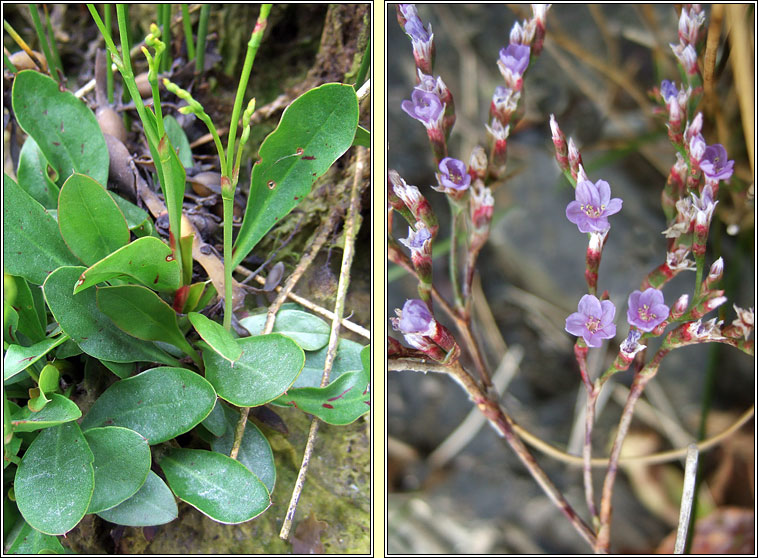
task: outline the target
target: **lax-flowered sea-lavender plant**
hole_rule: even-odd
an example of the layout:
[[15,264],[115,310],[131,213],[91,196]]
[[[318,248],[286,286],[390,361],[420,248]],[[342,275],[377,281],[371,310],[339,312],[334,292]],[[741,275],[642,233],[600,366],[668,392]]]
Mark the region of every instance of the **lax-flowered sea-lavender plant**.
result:
[[[597,552],[609,552],[611,496],[621,448],[637,400],[667,354],[677,347],[714,341],[729,344],[752,354],[753,311],[735,307],[738,317],[729,327],[719,318],[707,319],[705,315],[727,302],[718,286],[725,267],[722,259],[715,260],[704,278],[710,226],[717,206],[720,181],[730,179],[734,165],[722,144],[707,144],[709,133],[703,114],[694,112],[703,92],[698,53],[703,37],[704,12],[697,6],[686,6],[682,11],[679,27],[679,44],[671,46],[682,70],[683,84],[665,80],[654,94],[664,109],[670,139],[677,153],[661,198],[667,221],[667,249],[663,263],[640,279],[640,288],[630,293],[614,293],[614,300],[627,300],[626,314],[611,301],[609,293],[598,288],[601,256],[606,243],[613,247],[613,216],[623,210],[623,200],[612,196],[611,184],[601,176],[590,179],[577,143],[563,134],[554,116],[549,119],[558,165],[575,190],[573,200],[565,200],[566,219],[588,238],[585,274],[587,293],[578,293],[577,311],[566,317],[565,330],[576,337],[574,352],[587,395],[583,456],[585,495],[591,519],[585,523],[538,468],[516,434],[523,435],[495,399],[488,371],[471,331],[471,282],[479,250],[486,240],[493,211],[492,182],[504,178],[509,136],[520,120],[525,74],[541,50],[544,41],[546,7],[533,7],[532,18],[512,28],[508,44],[500,50],[496,63],[504,81],[491,96],[489,120],[485,125],[489,142],[488,150],[478,147],[470,157],[468,167],[447,144],[451,127],[443,122],[451,116],[450,107],[434,85],[442,80],[417,64],[419,83],[402,109],[430,129],[418,110],[411,110],[421,91],[434,94],[442,109],[435,111],[436,134],[428,133],[435,158],[437,184],[432,188],[446,195],[452,211],[449,260],[451,303],[432,284],[424,286],[434,302],[417,300],[415,309],[410,300],[392,323],[409,345],[424,354],[415,356],[394,339],[390,343],[390,369],[432,370],[449,373],[464,387],[476,405],[506,439],[537,481]],[[591,444],[596,401],[607,379],[633,366],[635,377],[612,450],[599,507],[593,493]],[[434,343],[420,344],[412,325],[416,316],[435,321],[443,310],[453,322],[462,358],[453,361]],[[409,218],[410,206],[398,203],[402,186],[390,193],[390,216],[394,210],[409,220],[408,238],[399,240],[411,251],[411,259],[435,244],[418,220]],[[608,345],[618,353],[604,373],[591,379],[587,364],[588,350]],[[686,271],[696,271],[694,292],[674,298],[662,290],[674,276]],[[407,26],[408,17],[419,17],[416,10],[403,5],[398,11],[398,19],[415,46],[422,24]],[[395,248],[390,228],[390,259],[416,274],[422,292],[420,267]],[[660,338],[658,350],[647,359],[648,339]],[[479,374],[478,379],[466,369],[466,356]],[[429,357],[438,364],[424,364],[422,357]],[[459,262],[461,253],[468,254],[462,266]],[[620,315],[628,324],[616,323]]]

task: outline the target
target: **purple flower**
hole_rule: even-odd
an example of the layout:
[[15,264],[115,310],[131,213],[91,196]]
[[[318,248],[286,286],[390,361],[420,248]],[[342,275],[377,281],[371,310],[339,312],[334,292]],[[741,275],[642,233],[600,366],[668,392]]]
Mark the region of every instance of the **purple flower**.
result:
[[437,127],[441,126],[441,121],[444,111],[444,105],[435,93],[414,89],[411,96],[411,101],[405,100],[401,103],[401,107],[407,114],[423,123],[428,128]]
[[409,227],[408,239],[398,239],[400,243],[401,243],[407,247],[413,252],[422,252],[424,249],[424,244],[433,237],[428,228],[421,222],[417,223],[418,230],[416,231]]
[[678,95],[678,91],[674,83],[668,80],[663,80],[661,84],[660,91],[662,97],[664,101],[668,103],[671,98],[676,98]]
[[444,188],[449,188],[458,191],[462,191],[468,188],[471,182],[471,178],[467,171],[465,163],[455,158],[447,157],[441,160],[439,167],[441,173],[437,175],[440,186]]
[[427,43],[430,38],[430,32],[426,29],[424,27],[421,21],[418,17],[413,18],[408,18],[404,28],[405,32],[409,35],[413,42]]
[[582,180],[577,183],[575,195],[576,199],[567,205],[566,214],[568,220],[577,225],[580,231],[584,233],[595,232],[606,232],[610,227],[607,217],[620,211],[622,207],[622,200],[618,198],[610,199],[610,186],[605,180],[599,180],[594,184],[588,180]]
[[578,311],[570,315],[566,320],[565,330],[574,335],[581,336],[589,347],[600,347],[603,339],[609,339],[614,337],[616,333],[616,326],[612,323],[614,318],[616,309],[612,302],[605,300],[601,302],[596,296],[587,294],[582,297],[578,305]]
[[733,173],[734,160],[727,160],[727,154],[723,145],[719,144],[715,144],[706,147],[704,154],[700,161],[700,168],[708,178],[716,180],[725,180],[730,178]]
[[530,49],[528,45],[514,44],[510,44],[509,46],[501,49],[499,61],[514,74],[521,76],[528,66],[530,58]]
[[403,307],[400,318],[396,320],[395,329],[403,333],[427,333],[433,326],[435,321],[426,304],[421,299],[407,300]]
[[653,288],[649,288],[642,292],[638,290],[631,293],[628,299],[628,310],[627,317],[629,324],[635,326],[640,330],[646,332],[650,332],[669,317],[669,307],[664,304],[663,294],[657,289]]

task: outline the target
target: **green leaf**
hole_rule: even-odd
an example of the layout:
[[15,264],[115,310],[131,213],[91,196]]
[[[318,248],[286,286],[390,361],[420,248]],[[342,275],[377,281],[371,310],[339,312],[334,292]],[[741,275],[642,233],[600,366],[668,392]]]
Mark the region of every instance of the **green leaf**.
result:
[[[161,188],[164,195],[166,206],[169,216],[169,222],[171,233],[175,240],[179,239],[181,227],[181,215],[186,183],[186,172],[180,160],[167,135],[163,135],[157,147],[157,152],[160,162],[161,171],[159,175]],[[178,254],[181,250],[178,244],[176,248]],[[181,257],[191,258],[191,253]],[[183,259],[177,256],[177,260]]]
[[242,355],[242,349],[235,338],[220,324],[211,320],[202,314],[194,312],[189,312],[188,317],[197,332],[209,346],[224,358],[232,362],[236,361]]
[[356,132],[353,142],[353,145],[366,147],[369,148],[371,147],[371,141],[370,132],[366,129],[361,126],[358,126]]
[[271,502],[268,491],[262,482],[240,462],[218,453],[204,450],[188,449],[172,449],[160,459],[159,463],[174,494],[217,522],[228,524],[242,523],[255,517],[267,509]]
[[370,375],[367,370],[363,370],[345,373],[324,388],[295,388],[288,390],[287,394],[278,399],[273,403],[278,404],[293,405],[302,411],[309,413],[330,424],[342,425],[351,423],[364,414],[370,411],[370,393],[368,386],[370,379]]
[[17,74],[13,83],[12,98],[13,110],[21,128],[34,138],[45,157],[58,174],[60,183],[76,172],[88,175],[101,184],[106,184],[108,176],[109,157],[105,141],[94,114],[82,100],[78,99],[68,91],[61,91],[56,81],[49,77],[33,70],[24,70]]
[[300,96],[285,110],[278,126],[264,141],[259,149],[260,161],[254,165],[246,211],[236,242],[232,266],[236,268],[274,224],[288,214],[310,191],[313,184],[352,144],[358,120],[358,100],[353,86],[331,83],[313,89]]
[[19,317],[16,311],[7,300],[3,300],[3,324],[4,326],[3,331],[4,341],[7,343],[11,343],[17,341],[16,336],[16,332],[18,325]]
[[203,348],[206,379],[212,384],[221,398],[236,405],[251,407],[265,404],[279,396],[291,386],[303,367],[305,358],[302,349],[292,340],[279,334],[271,334],[244,338],[237,340],[243,351],[239,360],[232,365],[210,348]]
[[13,344],[9,345],[4,356],[4,380],[7,380],[24,370],[44,356],[51,350],[70,338],[70,337],[64,333],[54,338],[47,338],[29,347],[25,347]]
[[145,482],[136,494],[117,506],[108,510],[100,512],[96,515],[110,522],[121,525],[136,527],[141,527],[165,524],[178,518],[178,509],[172,492],[159,476],[150,470]]
[[203,420],[202,425],[216,437],[223,436],[227,429],[227,423],[224,412],[224,407],[218,399],[213,409],[206,419]]
[[175,292],[181,285],[181,273],[179,264],[175,259],[170,248],[158,238],[148,236],[136,240],[119,249],[88,268],[76,282],[74,290],[75,294],[95,284],[117,277],[127,277],[154,290],[162,292]]
[[89,290],[76,294],[71,294],[71,289],[83,271],[84,267],[62,267],[50,274],[43,287],[44,295],[51,312],[63,331],[87,354],[99,359],[117,362],[158,362],[173,365],[179,362],[151,343],[125,335],[110,319],[97,308],[95,290]]
[[199,375],[186,369],[169,367],[159,367],[147,370],[138,375],[115,382],[98,398],[82,421],[82,428],[87,429],[100,426],[122,426],[138,432],[146,438],[151,445],[166,441],[190,430],[208,416],[216,402],[216,395],[211,385]]
[[139,237],[150,235],[153,229],[152,223],[149,216],[146,211],[131,202],[108,190],[108,193],[118,206],[126,220],[129,230]]
[[[330,373],[330,379],[335,380],[340,376],[347,372],[360,370],[362,366],[360,355],[363,345],[347,339],[340,339]],[[307,351],[305,365],[302,372],[293,385],[294,388],[307,387],[320,387],[327,353],[328,345],[317,351]]]
[[[323,347],[328,343],[330,332],[330,327],[324,320],[310,313],[295,309],[282,309],[277,313],[274,324],[273,332],[284,334],[298,343],[304,350],[309,351],[317,350]],[[253,335],[259,335],[262,331],[267,317],[266,313],[260,313],[239,320],[241,324]]]
[[3,260],[4,270],[13,275],[22,277],[37,285],[42,284],[49,273],[61,266],[79,264],[78,260],[71,253],[61,238],[57,222],[38,202],[33,199],[14,181],[4,174],[3,203]]
[[[16,296],[12,303],[14,308],[18,314],[18,331],[24,334],[33,342],[42,341],[45,337],[45,331],[46,321],[44,324],[40,319],[40,315],[38,312],[36,294],[41,300],[42,296],[41,290],[35,286],[33,293],[26,280],[21,277],[7,275],[7,280],[13,281],[16,292]],[[42,303],[44,312],[44,300]]]
[[[273,452],[267,439],[253,422],[247,421],[237,459],[259,478],[267,488],[269,494],[273,493],[276,479],[276,472]],[[211,446],[213,450],[224,455],[228,455],[232,448],[236,426],[239,417],[239,413],[222,404],[218,404],[223,409],[227,426],[224,435],[212,441]]]
[[94,456],[94,471],[95,487],[87,513],[97,513],[114,507],[137,493],[146,480],[151,464],[151,452],[146,439],[135,431],[120,427],[110,426],[99,428],[92,428],[85,431],[84,435]]
[[166,134],[168,135],[171,144],[178,152],[178,157],[180,161],[185,168],[191,168],[194,164],[192,153],[188,139],[184,131],[176,119],[170,115],[163,116],[163,122]]
[[18,168],[16,173],[19,185],[33,198],[47,209],[57,209],[59,188],[49,177],[47,171],[47,161],[32,137],[28,136],[21,149],[19,156]]
[[60,192],[58,204],[58,221],[62,237],[71,251],[86,265],[91,265],[127,244],[130,236],[126,221],[117,204],[103,187],[88,176],[75,173],[66,180]]
[[70,422],[43,430],[35,439],[25,453],[15,475],[14,491],[19,510],[29,524],[43,533],[54,535],[65,534],[78,524],[85,514],[94,490],[93,454],[89,448],[80,428],[76,422]]
[[34,528],[22,519],[19,519],[13,527],[4,543],[4,547],[8,554],[39,554],[46,550],[49,551],[44,553],[49,554],[53,551],[59,554],[64,554],[66,549],[62,545],[56,536],[44,534]]
[[18,413],[13,415],[11,423],[15,432],[30,432],[47,428],[76,420],[81,417],[82,413],[78,406],[72,401],[62,395],[53,393],[50,397],[51,401],[40,411],[35,413],[30,411],[28,407],[22,407]]
[[120,363],[103,360],[99,360],[103,365],[117,376],[122,379],[130,377],[134,371],[135,366],[134,363]]
[[[212,284],[210,280],[196,283],[190,285],[183,309],[183,313],[188,313],[198,309],[203,309],[199,305],[203,297],[204,293],[213,291],[215,295],[215,289],[212,288]],[[206,292],[206,287],[210,285],[210,288]]]
[[176,312],[154,292],[144,286],[127,285],[97,288],[96,298],[98,307],[105,314],[121,329],[136,338],[149,341],[162,341],[173,345],[190,355],[195,355],[194,351],[179,328]]
[[29,399],[27,406],[32,412],[39,412],[51,401],[47,397],[48,394],[58,389],[58,384],[60,375],[58,369],[51,364],[47,364],[43,368],[39,375],[38,386],[30,390],[30,395],[37,393],[38,395]]

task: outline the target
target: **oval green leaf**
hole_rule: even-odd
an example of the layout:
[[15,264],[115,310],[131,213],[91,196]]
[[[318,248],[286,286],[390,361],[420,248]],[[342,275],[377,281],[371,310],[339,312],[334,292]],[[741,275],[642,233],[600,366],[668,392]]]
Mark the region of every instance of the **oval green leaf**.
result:
[[95,290],[89,290],[73,295],[70,289],[84,271],[84,267],[62,267],[50,274],[43,287],[44,296],[53,315],[63,331],[87,354],[99,359],[117,362],[158,362],[172,365],[179,364],[177,360],[171,357],[151,343],[126,335],[104,314],[97,307]]
[[[360,355],[363,346],[348,339],[340,339],[330,373],[330,379],[335,380],[345,373],[360,370],[362,366]],[[307,351],[305,365],[302,372],[294,384],[293,388],[308,387],[320,387],[328,348],[326,346],[317,351]]]
[[30,525],[42,533],[53,535],[65,534],[78,524],[85,514],[94,490],[93,456],[77,422],[69,422],[43,430],[35,439],[27,450],[16,472],[14,490],[19,510]]
[[121,329],[127,333],[139,339],[150,341],[162,341],[173,345],[193,356],[194,351],[187,341],[179,328],[175,311],[155,293],[146,287],[133,285],[120,285],[116,286],[97,288],[96,295],[97,304],[101,311],[105,314]]
[[88,175],[101,184],[107,183],[109,164],[109,156],[104,138],[94,114],[82,100],[78,99],[70,92],[60,90],[57,82],[51,78],[33,70],[24,70],[17,74],[13,83],[12,96],[13,109],[20,126],[35,140],[47,160],[56,171],[62,182],[75,172]]
[[[305,311],[294,309],[282,309],[277,313],[274,324],[273,332],[280,333],[294,339],[305,351],[312,351],[320,349],[328,343],[330,332],[330,327],[325,321],[318,317]],[[262,333],[267,315],[264,312],[241,319],[240,323],[254,336]]]
[[54,393],[50,395],[50,401],[40,412],[33,412],[27,407],[21,408],[16,415],[15,412],[12,418],[11,423],[15,432],[30,432],[59,425],[68,422],[74,421],[81,417],[82,413],[78,406],[72,401],[62,395]]
[[19,519],[13,527],[4,541],[4,547],[9,554],[49,554],[53,553],[60,554],[64,554],[66,550],[62,545],[57,537],[39,532],[22,519]]
[[75,173],[66,180],[60,192],[58,203],[58,222],[61,234],[69,249],[86,265],[92,265],[128,243],[130,236],[125,218],[115,201],[101,185],[88,176]]
[[163,119],[164,128],[171,144],[176,149],[179,160],[185,168],[189,168],[194,165],[191,148],[186,134],[181,126],[175,118],[170,115],[165,115]]
[[3,203],[3,265],[6,272],[26,279],[36,285],[42,284],[49,273],[61,266],[78,265],[78,261],[63,242],[55,219],[11,178],[4,174]]
[[227,423],[224,411],[224,407],[218,399],[213,409],[206,419],[203,420],[202,425],[212,434],[217,437],[223,436],[227,428]]
[[151,452],[146,439],[135,431],[120,427],[111,426],[99,428],[91,428],[83,433],[94,456],[94,471],[95,487],[87,513],[97,513],[114,507],[134,495],[146,481],[151,462]]
[[[252,421],[248,421],[246,425],[245,430],[238,454],[237,459],[259,478],[267,488],[269,494],[273,493],[276,479],[276,472],[274,458],[270,444],[266,438]],[[220,437],[211,442],[212,449],[216,452],[228,455],[232,448],[236,426],[239,417],[239,413],[222,404],[218,405],[222,407],[227,425],[225,433]]]
[[190,312],[187,316],[197,332],[206,343],[221,356],[231,362],[237,361],[242,353],[242,349],[230,332],[223,328],[223,326],[211,320],[204,315],[196,312]]
[[149,471],[145,482],[137,493],[117,506],[108,510],[96,514],[105,520],[116,524],[135,527],[141,527],[165,524],[178,518],[178,510],[175,499],[171,491],[161,478],[154,471]]
[[59,188],[49,177],[47,171],[47,161],[32,137],[28,136],[24,143],[19,154],[17,173],[18,184],[33,198],[47,209],[57,209]]
[[[46,317],[44,307],[44,300],[40,289],[36,288],[32,291],[24,278],[7,275],[5,281],[12,281],[15,288],[15,298],[12,303],[13,307],[18,312],[18,331],[27,336],[34,343],[44,340],[45,336]],[[38,311],[41,305],[42,312]]]
[[211,384],[199,375],[183,368],[160,367],[147,370],[136,376],[115,382],[98,398],[82,421],[82,428],[86,429],[102,426],[122,426],[138,432],[147,439],[150,445],[166,441],[190,430],[208,416],[216,402],[216,395]]
[[295,388],[288,390],[287,394],[277,399],[274,403],[295,406],[302,411],[309,413],[330,424],[343,425],[351,423],[364,414],[370,411],[369,375],[367,370],[363,370],[345,373],[324,388]]
[[162,292],[175,292],[181,285],[181,273],[179,264],[175,259],[170,248],[158,238],[148,236],[136,240],[124,246],[88,268],[76,281],[74,289],[75,294],[95,284],[117,277],[127,277],[154,290]]
[[313,89],[300,96],[285,110],[278,126],[263,142],[259,151],[260,161],[254,165],[245,216],[235,243],[233,267],[238,266],[265,234],[272,228],[275,223],[289,213],[309,192],[314,183],[352,144],[358,121],[358,102],[354,87],[332,82]]
[[233,365],[209,347],[203,349],[206,379],[212,384],[220,398],[239,406],[255,407],[271,401],[286,391],[293,383],[302,369],[305,358],[302,349],[292,340],[279,334],[243,338],[238,340],[243,352],[240,358]]
[[219,453],[204,450],[188,449],[172,449],[160,459],[159,463],[174,494],[217,522],[228,524],[241,523],[250,520],[266,510],[271,503],[268,491],[258,477],[238,461]]
[[65,333],[54,338],[47,338],[29,347],[25,347],[13,344],[9,345],[4,356],[4,380],[7,380],[21,372],[44,356],[50,351],[70,338]]

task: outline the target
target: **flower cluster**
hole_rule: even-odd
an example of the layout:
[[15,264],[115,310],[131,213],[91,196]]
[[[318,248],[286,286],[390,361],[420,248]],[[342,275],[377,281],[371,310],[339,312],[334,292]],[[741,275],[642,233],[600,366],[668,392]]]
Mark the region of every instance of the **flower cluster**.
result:
[[699,73],[697,62],[697,52],[696,47],[702,36],[702,28],[705,21],[705,14],[700,6],[696,4],[694,5],[686,5],[682,9],[679,21],[679,45],[670,44],[672,50],[688,76],[694,76]]
[[426,303],[419,299],[406,300],[402,310],[396,309],[397,317],[390,320],[394,329],[402,333],[407,343],[436,361],[449,364],[458,358],[460,350],[449,331],[435,320]]

